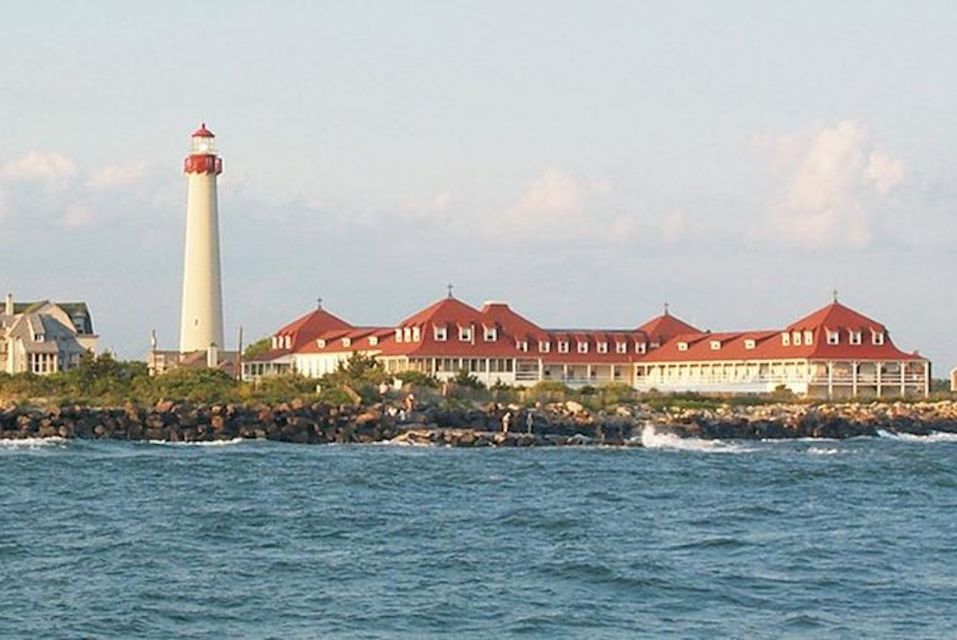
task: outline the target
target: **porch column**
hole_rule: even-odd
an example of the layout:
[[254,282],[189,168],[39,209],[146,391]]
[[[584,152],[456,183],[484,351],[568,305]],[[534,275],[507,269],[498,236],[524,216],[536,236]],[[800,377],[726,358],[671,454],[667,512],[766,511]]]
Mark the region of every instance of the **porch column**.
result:
[[828,399],[833,399],[833,362],[828,360],[827,364],[828,378]]
[[615,379],[616,365],[612,364],[611,363],[609,370],[609,377],[610,375],[609,381],[614,383]]
[[568,378],[568,367],[567,363],[562,365],[563,376],[562,378],[563,382],[567,382]]
[[930,367],[930,362],[925,360],[924,365],[924,396],[926,399],[930,394],[930,380],[931,376]]
[[906,396],[906,362],[899,362],[900,374],[900,393],[902,399]]
[[589,384],[591,381],[593,369],[591,364],[587,364],[589,365],[586,365],[586,379]]
[[491,386],[491,369],[490,365],[491,359],[486,357],[485,362],[486,386]]
[[881,399],[882,393],[882,376],[883,362],[877,362],[875,366],[876,366],[876,397]]
[[852,362],[852,397],[855,398],[858,396],[858,362]]
[[540,357],[538,360],[538,381],[543,381],[544,379],[544,368],[543,361]]

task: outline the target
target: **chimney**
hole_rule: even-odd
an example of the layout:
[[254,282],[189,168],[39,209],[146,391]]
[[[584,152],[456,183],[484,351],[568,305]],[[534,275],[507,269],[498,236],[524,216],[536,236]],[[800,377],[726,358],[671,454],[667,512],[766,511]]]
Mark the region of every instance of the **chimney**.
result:
[[14,315],[14,306],[13,297],[12,293],[7,293],[5,300],[5,315]]

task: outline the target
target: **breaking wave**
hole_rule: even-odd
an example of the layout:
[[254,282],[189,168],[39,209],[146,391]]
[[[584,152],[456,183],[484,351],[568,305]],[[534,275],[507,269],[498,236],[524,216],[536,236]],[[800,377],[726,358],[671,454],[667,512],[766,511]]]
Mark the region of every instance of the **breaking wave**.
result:
[[697,438],[684,438],[672,433],[657,431],[654,426],[649,425],[644,427],[641,436],[641,443],[644,448],[667,449],[713,453],[743,453],[755,451],[756,449],[719,440],[708,440]]
[[148,443],[156,445],[179,446],[195,446],[216,447],[232,445],[238,444],[244,442],[244,439],[239,437],[228,440],[198,441],[178,441],[156,440],[149,440]]
[[921,435],[905,433],[895,433],[882,430],[877,430],[879,437],[889,439],[907,442],[932,443],[941,442],[957,442],[957,433],[941,432],[932,432],[927,435]]
[[67,440],[61,436],[45,437],[46,438],[35,437],[19,439],[0,439],[0,449],[15,450],[32,449],[36,449],[65,446]]

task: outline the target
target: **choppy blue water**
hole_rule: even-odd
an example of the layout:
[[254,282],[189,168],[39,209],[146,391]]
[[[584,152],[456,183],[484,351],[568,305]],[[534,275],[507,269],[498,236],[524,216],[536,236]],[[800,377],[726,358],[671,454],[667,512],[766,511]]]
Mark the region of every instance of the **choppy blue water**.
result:
[[808,637],[957,638],[957,442],[947,438],[833,441],[708,443],[655,436],[646,449],[583,448],[450,450],[375,446],[302,446],[260,442],[207,446],[77,441],[0,445],[0,636],[31,638],[413,638],[439,636],[459,638]]

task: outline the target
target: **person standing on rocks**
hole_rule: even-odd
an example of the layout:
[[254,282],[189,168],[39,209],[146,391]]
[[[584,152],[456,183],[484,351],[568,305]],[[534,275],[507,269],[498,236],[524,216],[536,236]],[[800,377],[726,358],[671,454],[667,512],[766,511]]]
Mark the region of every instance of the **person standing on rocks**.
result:
[[527,434],[532,435],[534,430],[534,416],[532,411],[527,411],[525,421],[527,430]]
[[509,432],[509,428],[512,416],[511,411],[506,411],[502,418],[502,431],[506,436]]

